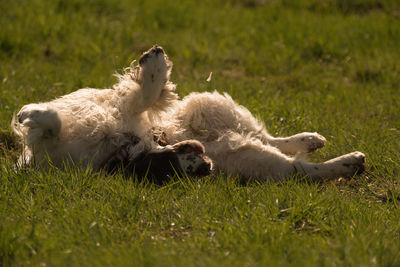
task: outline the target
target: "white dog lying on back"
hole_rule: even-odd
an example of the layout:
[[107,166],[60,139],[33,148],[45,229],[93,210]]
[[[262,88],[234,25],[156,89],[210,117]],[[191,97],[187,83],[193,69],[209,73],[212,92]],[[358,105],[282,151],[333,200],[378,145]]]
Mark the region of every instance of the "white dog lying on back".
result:
[[[169,81],[172,64],[161,47],[155,46],[142,55],[139,61],[139,66],[128,68],[124,74],[119,76],[119,82],[111,89],[82,89],[47,103],[31,104],[24,106],[13,121],[13,129],[21,138],[24,145],[24,149],[19,161],[19,165],[34,163],[44,166],[48,165],[48,158],[57,166],[61,166],[66,161],[90,165],[96,170],[108,166],[111,159],[133,165],[148,153],[163,151],[181,151],[178,155],[177,167],[189,175],[196,175],[198,170],[202,169],[199,175],[207,175],[212,166],[210,161],[203,153],[213,160],[214,168],[233,175],[238,175],[250,179],[263,180],[270,179],[279,180],[287,178],[297,173],[315,178],[330,178],[351,176],[364,170],[365,155],[360,152],[353,152],[322,163],[312,163],[297,159],[292,155],[311,152],[324,146],[326,139],[317,133],[301,133],[288,137],[273,137],[268,134],[264,124],[255,118],[246,108],[235,103],[228,94],[210,93],[191,93],[180,101],[174,91],[176,86]],[[155,133],[159,140],[169,145],[162,147],[154,139]],[[182,140],[188,149],[180,149]],[[152,165],[155,170],[166,166],[156,166]]]

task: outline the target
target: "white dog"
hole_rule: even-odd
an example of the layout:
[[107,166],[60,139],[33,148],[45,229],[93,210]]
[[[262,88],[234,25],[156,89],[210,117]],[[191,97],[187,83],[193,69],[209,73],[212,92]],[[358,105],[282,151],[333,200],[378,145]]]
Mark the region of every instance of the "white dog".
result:
[[[49,102],[27,105],[22,108],[12,123],[15,133],[21,137],[24,149],[19,161],[19,165],[35,163],[45,166],[51,161],[55,166],[61,166],[65,161],[90,165],[96,170],[101,168],[114,169],[117,163],[123,163],[128,171],[145,172],[150,170],[145,165],[152,165],[153,174],[157,175],[170,165],[189,175],[207,175],[212,167],[211,158],[215,169],[231,175],[239,175],[248,179],[263,180],[269,179],[280,180],[299,174],[321,179],[352,176],[364,170],[365,155],[360,152],[353,152],[322,163],[312,163],[297,159],[294,155],[311,152],[324,146],[326,141],[324,137],[316,133],[303,132],[289,137],[272,137],[267,133],[265,125],[255,118],[246,108],[235,103],[228,94],[210,93],[191,93],[180,101],[174,91],[176,86],[169,81],[172,64],[161,47],[155,46],[142,55],[137,66],[131,65],[123,75],[118,75],[119,81],[112,89],[83,89]],[[175,154],[173,162],[169,156],[165,157],[154,156],[166,152]]]

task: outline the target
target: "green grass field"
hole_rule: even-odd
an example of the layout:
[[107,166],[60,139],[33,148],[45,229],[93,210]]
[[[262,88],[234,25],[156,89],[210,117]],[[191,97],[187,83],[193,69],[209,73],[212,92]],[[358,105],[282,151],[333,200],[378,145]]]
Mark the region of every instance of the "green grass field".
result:
[[[0,0],[0,146],[0,266],[18,265],[51,266],[273,266],[400,266],[400,3],[387,0],[303,0],[299,1],[279,0],[176,1],[82,0]],[[264,121],[272,135],[288,135],[304,131],[317,131],[328,139],[327,147],[309,156],[312,161],[319,161],[357,150],[367,155],[367,173],[352,179],[316,183],[296,177],[286,182],[241,185],[234,177],[226,178],[216,174],[201,180],[191,180],[178,177],[163,187],[74,168],[42,170],[31,169],[15,173],[12,168],[18,149],[5,139],[12,140],[10,125],[12,115],[25,104],[49,100],[83,87],[109,88],[115,82],[114,73],[120,72],[143,52],[156,43],[163,46],[174,63],[172,79],[178,86],[177,91],[183,96],[192,91],[225,91]],[[210,72],[214,72],[212,82],[205,82]]]

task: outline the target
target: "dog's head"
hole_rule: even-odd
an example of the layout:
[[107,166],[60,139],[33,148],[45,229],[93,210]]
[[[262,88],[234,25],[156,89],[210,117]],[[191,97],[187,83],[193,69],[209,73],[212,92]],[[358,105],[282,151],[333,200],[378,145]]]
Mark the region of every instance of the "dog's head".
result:
[[195,140],[187,140],[171,146],[170,145],[157,149],[146,152],[143,156],[133,162],[130,162],[125,170],[127,174],[132,174],[133,171],[139,178],[147,177],[157,183],[162,183],[169,180],[174,174],[178,173],[193,177],[202,177],[210,174],[212,169],[212,163],[211,159],[204,155],[205,150],[203,145],[199,142]]
[[204,155],[205,149],[203,145],[199,141],[193,140],[189,140],[181,142],[174,145],[173,148],[177,156],[180,168],[186,175],[191,176],[196,176],[200,177],[205,176],[210,174],[212,169],[212,163],[211,159]]

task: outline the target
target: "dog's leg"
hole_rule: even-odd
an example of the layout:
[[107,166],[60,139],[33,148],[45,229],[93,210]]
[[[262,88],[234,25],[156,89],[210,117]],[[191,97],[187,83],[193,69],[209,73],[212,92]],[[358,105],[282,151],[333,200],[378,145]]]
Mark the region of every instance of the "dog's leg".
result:
[[280,152],[278,149],[268,145],[263,144],[260,139],[242,135],[234,132],[224,133],[223,137],[216,141],[203,143],[206,149],[206,153],[213,161],[217,170],[221,170],[226,173],[233,175],[239,175],[249,179],[264,180],[270,179],[279,180],[284,179],[295,173],[296,169],[293,163],[294,160],[288,156]]
[[146,106],[150,106],[157,101],[165,85],[169,78],[170,72],[172,65],[164,51],[160,46],[154,46],[142,55],[139,61],[139,65],[141,67],[139,80],[141,84],[142,88],[142,100]]
[[17,135],[22,139],[23,145],[23,151],[18,161],[17,166],[20,167],[31,164],[34,158],[34,149],[45,145],[46,141],[54,140],[59,134],[61,127],[61,121],[56,111],[49,109],[46,104],[31,104],[29,105],[25,105],[19,112],[16,117],[13,117],[12,128]]
[[224,135],[221,139],[215,142],[208,143],[204,143],[207,153],[213,160],[217,168],[234,175],[241,175],[245,177],[260,180],[270,179],[279,180],[285,179],[297,173],[315,178],[322,179],[327,178],[348,177],[363,171],[364,167],[365,156],[360,152],[355,152],[321,163],[316,164],[292,158],[282,153],[276,148],[262,143],[262,141],[256,138],[251,138],[235,133],[229,133]]
[[365,169],[364,165],[365,163],[365,156],[363,153],[356,151],[358,152],[354,152],[340,156],[322,163],[312,163],[304,161],[298,160],[294,161],[294,165],[298,173],[307,175],[313,178],[327,178],[350,177],[354,175],[362,173]]
[[316,133],[300,133],[290,137],[278,138],[274,138],[267,133],[265,124],[252,115],[248,109],[235,103],[227,94],[222,95],[215,92],[213,93],[201,93],[203,94],[194,93],[184,98],[177,117],[183,118],[182,123],[184,127],[194,130],[194,135],[199,133],[203,136],[208,135],[206,138],[209,140],[212,136],[219,136],[219,133],[227,129],[245,135],[250,135],[262,141],[266,145],[270,145],[277,148],[283,153],[289,155],[294,155],[298,153],[306,153],[311,152],[319,148],[323,147],[326,141],[324,137]]
[[279,149],[282,153],[290,155],[294,155],[300,153],[309,153],[321,148],[325,145],[326,139],[321,135],[317,133],[304,132],[292,136],[286,137],[278,137],[276,138],[268,136],[266,139],[267,143]]
[[15,133],[21,137],[22,137],[24,144],[28,146],[33,145],[40,143],[44,139],[48,139],[52,138],[57,137],[60,131],[61,127],[61,122],[60,118],[58,114],[55,110],[50,109],[46,104],[30,104],[24,106],[19,112],[16,119],[13,119],[13,128]]
[[[158,46],[154,46],[142,55],[139,61],[139,69],[130,69],[133,72],[120,76],[120,81],[115,87],[118,93],[117,95],[119,99],[120,107],[123,111],[123,114],[141,113],[151,108],[158,109],[162,109],[168,106],[169,101],[175,100],[178,96],[174,93],[175,85],[169,82],[169,77],[172,67],[172,62],[169,61],[167,56],[162,48]],[[132,80],[134,81],[134,85],[132,84]]]

